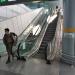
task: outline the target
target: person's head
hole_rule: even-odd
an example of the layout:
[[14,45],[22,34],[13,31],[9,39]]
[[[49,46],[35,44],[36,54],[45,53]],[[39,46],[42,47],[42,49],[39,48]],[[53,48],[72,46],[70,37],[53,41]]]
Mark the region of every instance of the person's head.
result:
[[9,34],[9,28],[5,28],[5,34]]
[[58,9],[58,6],[56,6],[56,9]]

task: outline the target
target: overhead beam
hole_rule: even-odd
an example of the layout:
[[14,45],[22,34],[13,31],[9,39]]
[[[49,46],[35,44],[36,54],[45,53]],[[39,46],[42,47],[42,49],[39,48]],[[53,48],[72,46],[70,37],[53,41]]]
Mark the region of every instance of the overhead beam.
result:
[[[0,6],[10,5],[22,3],[35,1],[39,1],[37,0],[0,0]],[[55,0],[38,0],[41,1],[57,1]]]

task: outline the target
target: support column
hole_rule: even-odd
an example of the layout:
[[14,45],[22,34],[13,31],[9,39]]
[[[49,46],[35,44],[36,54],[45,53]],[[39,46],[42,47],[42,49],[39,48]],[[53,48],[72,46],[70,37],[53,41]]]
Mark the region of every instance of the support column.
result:
[[71,64],[75,64],[75,0],[63,0],[64,12],[64,27],[63,25],[64,29],[63,27],[64,31],[63,29],[64,34],[63,32],[62,46],[62,58],[64,61],[65,62]]

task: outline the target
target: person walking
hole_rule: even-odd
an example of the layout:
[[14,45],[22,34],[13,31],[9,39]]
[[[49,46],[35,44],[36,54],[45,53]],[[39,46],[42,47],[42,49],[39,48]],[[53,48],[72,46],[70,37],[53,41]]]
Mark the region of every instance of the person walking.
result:
[[10,35],[9,28],[5,28],[5,33],[3,38],[3,42],[6,47],[7,55],[8,53],[8,58],[6,62],[6,64],[10,63],[12,61],[10,59],[12,55],[12,59],[14,56],[12,50],[13,45],[14,41],[12,36]]
[[49,42],[47,42],[45,46],[45,59],[47,64],[51,64],[51,62],[48,58],[49,54],[50,56],[49,51]]

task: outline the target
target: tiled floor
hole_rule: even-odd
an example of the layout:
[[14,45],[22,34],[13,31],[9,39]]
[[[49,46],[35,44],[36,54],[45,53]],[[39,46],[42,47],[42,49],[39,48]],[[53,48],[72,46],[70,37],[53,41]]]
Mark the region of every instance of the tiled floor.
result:
[[7,57],[2,57],[0,60],[0,75],[75,75],[75,67],[67,64],[61,63],[58,61],[51,62],[53,63],[51,65],[47,65],[45,61],[40,59],[32,58],[28,59],[26,62],[26,63],[23,61],[17,61],[15,60],[11,62],[11,63],[7,65],[5,64],[6,58]]
[[69,65],[62,63],[60,63],[59,66],[59,75],[75,75],[75,67],[73,65]]
[[17,74],[12,72],[0,70],[0,75],[20,75],[22,74]]

